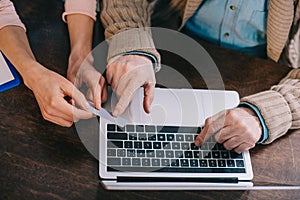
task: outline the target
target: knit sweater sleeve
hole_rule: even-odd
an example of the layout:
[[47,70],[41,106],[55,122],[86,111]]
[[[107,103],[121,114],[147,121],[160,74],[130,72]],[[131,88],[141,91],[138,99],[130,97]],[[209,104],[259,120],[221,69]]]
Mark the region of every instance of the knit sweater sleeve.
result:
[[128,52],[134,51],[138,51],[153,54],[160,63],[160,55],[156,50],[152,39],[151,30],[148,28],[151,26],[151,22],[152,5],[149,1],[145,0],[103,0],[101,8],[101,20],[105,29],[105,36],[108,41],[109,45],[108,54],[108,59],[115,56]]
[[16,11],[12,2],[8,0],[0,0],[0,29],[1,29],[6,26],[11,25],[22,27],[26,32],[26,29],[24,25],[21,21]]
[[242,98],[241,101],[248,102],[255,105],[260,111],[266,123],[267,127],[269,131],[269,138],[263,143],[267,144],[272,142],[276,139],[287,133],[288,129],[296,129],[300,128],[300,100],[299,102],[300,94],[300,69],[294,69],[277,85],[272,86],[270,90],[265,91],[252,95]]

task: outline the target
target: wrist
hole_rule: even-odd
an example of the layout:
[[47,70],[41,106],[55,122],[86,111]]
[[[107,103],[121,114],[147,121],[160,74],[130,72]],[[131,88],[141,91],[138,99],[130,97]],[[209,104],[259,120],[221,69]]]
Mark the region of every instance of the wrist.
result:
[[79,69],[75,69],[80,67],[83,61],[87,59],[88,62],[92,64],[94,61],[93,56],[89,53],[91,53],[91,48],[84,46],[85,47],[79,45],[71,49],[71,52],[69,56],[68,71],[73,71],[73,70],[77,71]]
[[47,69],[37,62],[35,61],[30,61],[28,62],[24,62],[23,65],[22,69],[20,72],[21,75],[23,79],[23,81],[26,87],[27,87],[31,90],[33,90],[33,88],[41,77],[42,73],[43,75]]
[[139,56],[139,57],[144,59],[150,62],[153,66],[154,72],[155,72],[159,71],[157,70],[158,62],[157,58],[153,55],[152,54],[140,51],[129,51],[131,52],[126,52],[118,55],[114,57],[109,60],[109,64],[111,61],[112,60],[116,60],[113,58],[123,56]]
[[259,121],[261,130],[261,133],[260,138],[257,142],[257,144],[260,144],[264,142],[268,139],[269,135],[269,131],[264,119],[259,110],[256,106],[250,103],[246,102],[241,102],[238,107],[242,108],[247,109],[247,111],[252,113],[253,116],[254,114]]

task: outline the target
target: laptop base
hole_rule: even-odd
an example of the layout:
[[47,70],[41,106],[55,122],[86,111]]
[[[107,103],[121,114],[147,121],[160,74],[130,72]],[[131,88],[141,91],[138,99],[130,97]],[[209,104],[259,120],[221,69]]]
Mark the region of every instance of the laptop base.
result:
[[137,182],[118,182],[114,180],[102,180],[101,182],[105,189],[110,190],[245,190],[250,189],[253,187],[253,183],[249,181],[234,183],[205,183],[185,182],[158,182],[154,184],[152,183],[154,182],[143,182],[145,183]]

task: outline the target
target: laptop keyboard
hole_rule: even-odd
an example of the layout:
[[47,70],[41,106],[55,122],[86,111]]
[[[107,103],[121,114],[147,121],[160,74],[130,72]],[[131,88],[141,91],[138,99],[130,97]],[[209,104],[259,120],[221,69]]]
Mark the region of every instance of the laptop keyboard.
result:
[[160,126],[146,125],[135,125],[129,124],[124,127],[119,127],[114,124],[107,124],[107,162],[109,171],[137,171],[141,172],[145,171],[166,172],[186,172],[209,173],[241,173],[245,172],[245,167],[243,154],[238,154],[233,151],[229,151],[224,148],[222,144],[219,144],[214,141],[214,137],[209,138],[201,147],[197,147],[193,144],[195,138],[202,129],[198,127]]

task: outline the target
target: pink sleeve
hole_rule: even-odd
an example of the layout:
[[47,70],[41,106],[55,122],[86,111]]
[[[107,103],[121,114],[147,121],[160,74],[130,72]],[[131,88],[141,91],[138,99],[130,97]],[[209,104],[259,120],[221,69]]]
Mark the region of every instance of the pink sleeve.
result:
[[13,3],[9,0],[0,0],[0,29],[1,29],[6,26],[11,25],[19,26],[23,28],[26,32],[26,29],[24,25],[21,21],[14,7]]
[[65,5],[65,11],[62,16],[63,21],[66,22],[66,15],[73,14],[83,14],[89,16],[94,20],[96,20],[96,6],[97,0],[66,0]]

